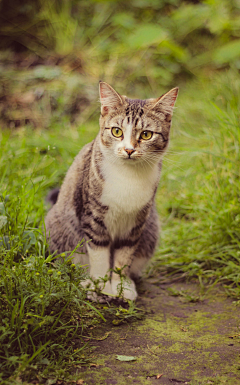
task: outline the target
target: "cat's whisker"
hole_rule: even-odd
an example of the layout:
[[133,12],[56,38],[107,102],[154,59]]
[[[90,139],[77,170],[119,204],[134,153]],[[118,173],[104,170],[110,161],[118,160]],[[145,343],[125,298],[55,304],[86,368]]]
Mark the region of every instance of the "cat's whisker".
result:
[[149,168],[153,168],[153,164],[151,164],[151,162],[147,159],[145,157],[145,163],[146,163],[151,167]]
[[[175,160],[171,158],[168,157],[167,154],[163,156],[162,159],[164,162],[165,160],[173,163],[177,163],[177,160]],[[159,152],[157,156],[157,153],[151,153],[151,158],[154,159],[159,159]]]
[[171,166],[173,166],[178,169],[182,171],[184,171],[184,169],[180,167],[178,163],[176,162],[172,162],[168,159],[165,159],[164,157],[163,164],[166,164],[166,167]]
[[145,161],[150,167],[152,169],[156,166],[156,162],[152,162],[154,161],[150,158],[145,157],[147,158],[144,159]]
[[144,158],[145,159],[151,162],[151,164],[155,165],[155,164],[160,162],[161,159],[159,157],[155,156],[153,156],[149,155]]
[[[179,170],[184,171],[179,165],[180,164],[176,163],[178,162],[171,159],[168,159],[165,155],[162,160],[163,162],[163,164],[168,163],[172,166],[172,165],[179,169]],[[155,164],[154,160],[156,159],[159,160],[159,156],[158,156],[154,154],[153,156],[147,155],[151,158],[147,160],[153,164]]]

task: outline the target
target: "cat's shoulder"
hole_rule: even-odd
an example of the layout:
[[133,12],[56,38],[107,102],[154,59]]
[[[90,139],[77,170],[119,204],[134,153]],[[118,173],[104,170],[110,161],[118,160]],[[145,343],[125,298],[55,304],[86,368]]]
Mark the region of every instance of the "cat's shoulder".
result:
[[94,140],[90,142],[83,146],[79,152],[76,156],[75,159],[76,159],[87,156],[88,155],[91,153],[92,153],[93,146],[95,141],[95,138]]
[[90,168],[91,157],[93,149],[94,139],[93,141],[85,145],[76,156],[72,164],[69,168],[66,175],[61,188],[61,193],[64,191],[67,194],[69,194],[69,189],[70,187],[72,191],[73,190],[78,186],[79,182],[82,183],[83,177],[85,174],[85,170],[87,174],[88,173]]
[[76,156],[74,160],[74,164],[81,165],[87,162],[88,162],[91,157],[92,151],[93,151],[93,147],[95,139],[94,140],[86,144],[79,152]]

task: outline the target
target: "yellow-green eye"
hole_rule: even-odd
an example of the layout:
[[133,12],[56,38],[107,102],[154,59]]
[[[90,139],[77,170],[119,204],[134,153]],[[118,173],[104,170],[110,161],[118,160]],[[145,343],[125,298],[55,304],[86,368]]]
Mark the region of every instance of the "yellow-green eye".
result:
[[119,128],[117,127],[113,127],[111,131],[113,136],[117,137],[118,138],[122,136],[123,135],[123,131]]
[[142,133],[141,131],[140,137],[145,140],[148,140],[152,138],[153,132],[151,131],[143,131]]

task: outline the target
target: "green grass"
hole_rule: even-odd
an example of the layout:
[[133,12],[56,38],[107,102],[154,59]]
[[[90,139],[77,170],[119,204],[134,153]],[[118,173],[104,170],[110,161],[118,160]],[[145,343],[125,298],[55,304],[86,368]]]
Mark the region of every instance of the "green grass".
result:
[[56,263],[56,256],[49,256],[42,226],[42,221],[46,210],[44,196],[51,185],[57,185],[62,178],[66,167],[65,159],[71,152],[63,138],[60,128],[51,134],[23,129],[17,132],[1,132],[1,163],[0,244],[1,259],[0,264],[0,302],[1,324],[0,363],[2,380],[11,383],[20,376],[27,381],[34,378],[40,370],[42,378],[49,377],[65,378],[70,373],[74,374],[73,367],[87,362],[86,358],[81,354],[85,344],[81,336],[86,330],[88,326],[99,320],[99,314],[86,299],[86,294],[80,283],[86,274],[82,266],[75,266],[65,259],[64,263]]
[[162,183],[158,195],[159,208],[165,215],[163,221],[162,244],[149,270],[149,274],[164,273],[180,273],[186,277],[197,276],[202,286],[204,282],[223,282],[227,287],[230,294],[239,298],[240,258],[240,211],[239,207],[240,187],[239,173],[240,165],[239,142],[240,138],[239,115],[239,81],[235,73],[227,72],[215,77],[213,82],[193,83],[179,101],[173,128],[172,145],[164,163]]
[[[73,265],[65,259],[62,264],[56,261],[56,255],[49,255],[43,228],[43,219],[48,208],[44,199],[51,188],[59,186],[74,157],[83,145],[94,138],[98,130],[98,123],[93,121],[76,128],[59,123],[47,130],[33,130],[30,126],[16,130],[3,130],[0,134],[1,145],[0,154],[0,276],[0,369],[2,384],[12,384],[22,377],[26,382],[33,378],[48,379],[76,379],[78,366],[86,365],[91,359],[83,337],[104,317],[118,324],[142,316],[132,303],[128,309],[114,306],[94,306],[86,300],[86,291],[80,285],[85,276],[84,267]],[[219,281],[225,284],[229,294],[239,300],[240,222],[239,141],[240,137],[239,120],[239,75],[230,71],[214,77],[212,81],[193,82],[181,88],[173,123],[171,145],[164,161],[162,178],[157,196],[157,204],[162,223],[161,244],[148,270],[147,274],[158,276],[160,281],[173,274],[188,277],[198,277],[202,287]]]

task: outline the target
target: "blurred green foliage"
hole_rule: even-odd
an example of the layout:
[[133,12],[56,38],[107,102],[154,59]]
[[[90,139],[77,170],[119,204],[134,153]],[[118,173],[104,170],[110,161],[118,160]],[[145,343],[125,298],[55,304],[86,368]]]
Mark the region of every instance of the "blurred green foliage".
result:
[[73,55],[81,60],[82,71],[86,74],[95,78],[103,78],[111,83],[119,82],[121,86],[123,78],[129,83],[136,81],[148,85],[154,89],[156,82],[164,86],[176,82],[176,77],[196,74],[203,66],[209,68],[220,68],[230,64],[240,68],[239,54],[240,50],[240,0],[216,0],[194,1],[168,0],[64,0],[52,2],[40,0],[22,2],[13,0],[2,0],[0,4],[1,23],[0,44],[1,49],[12,49],[16,52],[29,51],[43,58],[50,52],[60,56]]
[[6,126],[17,127],[29,123],[34,126],[49,127],[56,122],[63,121],[80,124],[97,116],[98,107],[96,103],[98,96],[97,84],[100,79],[109,82],[120,92],[134,97],[146,98],[159,95],[165,92],[168,87],[179,85],[183,87],[187,80],[197,77],[211,77],[212,73],[229,67],[240,70],[240,0],[209,0],[201,1],[163,0],[67,0],[55,1],[39,0],[22,2],[14,0],[0,0],[0,121]]

